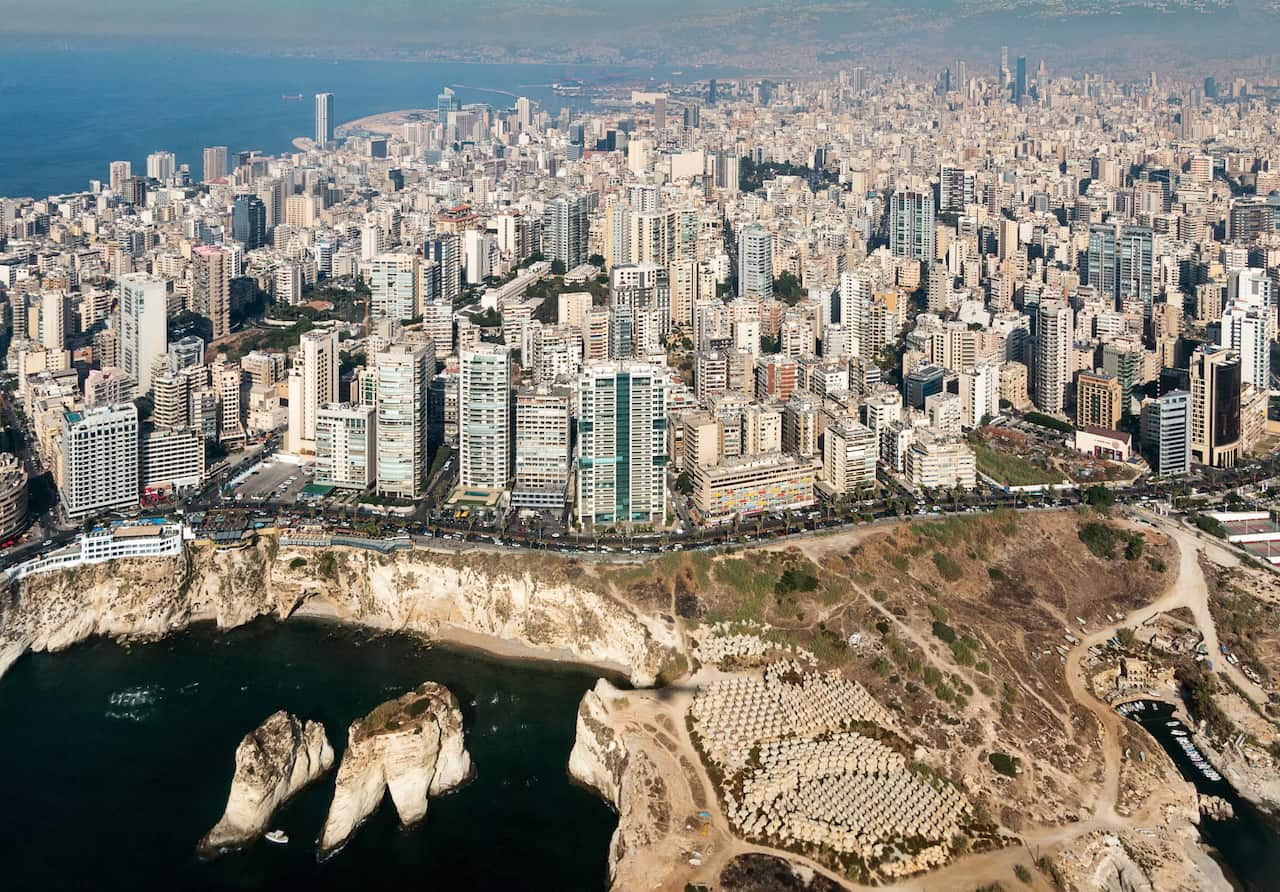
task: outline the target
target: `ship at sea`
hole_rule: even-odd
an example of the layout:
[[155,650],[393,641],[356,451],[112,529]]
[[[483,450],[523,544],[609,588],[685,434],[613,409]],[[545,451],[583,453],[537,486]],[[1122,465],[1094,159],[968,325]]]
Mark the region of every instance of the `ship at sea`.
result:
[[290,101],[300,101],[304,98],[303,94],[296,94],[292,95],[288,94],[281,95],[281,100]]

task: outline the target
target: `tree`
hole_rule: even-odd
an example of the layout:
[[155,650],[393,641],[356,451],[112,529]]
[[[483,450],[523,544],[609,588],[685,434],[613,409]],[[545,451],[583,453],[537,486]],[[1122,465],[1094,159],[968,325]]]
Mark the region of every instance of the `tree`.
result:
[[676,481],[676,488],[678,492],[686,496],[692,495],[694,488],[689,472],[685,471],[679,474]]
[[773,280],[773,296],[790,306],[796,305],[807,293],[795,275],[789,271],[784,271]]
[[559,259],[555,259],[551,263],[550,271],[552,275],[562,276],[565,274],[566,270],[564,262]]
[[603,255],[597,253],[589,256],[588,261],[591,265],[602,268],[605,266],[606,262]]
[[1095,485],[1086,489],[1082,495],[1083,501],[1087,504],[1100,510],[1107,509],[1115,505],[1115,494],[1110,488],[1100,485]]

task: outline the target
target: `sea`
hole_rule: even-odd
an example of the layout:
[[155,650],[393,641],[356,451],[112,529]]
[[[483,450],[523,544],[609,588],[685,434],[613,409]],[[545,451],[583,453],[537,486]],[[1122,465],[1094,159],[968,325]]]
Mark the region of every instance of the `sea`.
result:
[[44,196],[87,189],[90,179],[107,180],[110,161],[129,160],[135,173],[145,173],[145,156],[159,150],[172,151],[199,179],[204,147],[226,145],[231,153],[254,150],[269,154],[291,151],[293,138],[314,134],[314,93],[335,93],[335,125],[373,114],[408,108],[434,108],[441,88],[452,85],[461,103],[487,103],[497,108],[511,108],[517,95],[529,96],[554,113],[565,105],[591,100],[558,96],[551,85],[575,81],[649,87],[666,81],[683,82],[726,74],[692,66],[686,70],[629,66],[382,61],[366,61],[197,50],[178,44],[150,43],[146,45],[0,42],[0,196]]
[[[567,777],[567,762],[574,738],[577,706],[598,673],[560,664],[505,661],[397,635],[380,635],[314,620],[293,619],[283,623],[265,620],[223,634],[204,625],[155,643],[127,647],[99,638],[61,653],[24,655],[0,681],[0,886],[7,889],[80,890],[418,889],[515,890],[601,890],[607,885],[607,849],[617,819],[602,800]],[[290,836],[286,847],[261,841],[209,863],[196,859],[195,844],[222,815],[234,770],[234,751],[241,738],[279,708],[323,724],[340,760],[348,726],[376,706],[428,680],[445,684],[459,699],[477,778],[454,793],[431,801],[424,823],[402,830],[389,797],[336,856],[317,864],[314,846],[333,794],[333,771],[286,804],[272,824]]]

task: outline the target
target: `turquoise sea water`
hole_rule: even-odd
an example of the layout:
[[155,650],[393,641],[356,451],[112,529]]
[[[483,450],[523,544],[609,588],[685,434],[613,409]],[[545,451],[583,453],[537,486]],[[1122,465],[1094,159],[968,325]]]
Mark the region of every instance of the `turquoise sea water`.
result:
[[[605,887],[608,842],[617,819],[600,799],[569,781],[566,770],[579,699],[595,680],[595,672],[542,664],[503,662],[472,653],[430,648],[406,636],[379,636],[312,621],[295,620],[282,624],[265,621],[223,635],[204,627],[160,642],[128,648],[97,640],[61,654],[25,655],[0,682],[0,887],[8,889],[334,889],[598,890]],[[317,865],[314,844],[332,796],[333,772],[288,803],[275,822],[292,840],[285,848],[263,842],[209,864],[194,858],[194,845],[222,814],[234,767],[234,750],[242,736],[279,708],[323,722],[340,760],[350,721],[427,679],[445,683],[462,703],[466,740],[477,770],[477,779],[454,794],[432,801],[424,824],[402,831],[389,798],[336,857]]]

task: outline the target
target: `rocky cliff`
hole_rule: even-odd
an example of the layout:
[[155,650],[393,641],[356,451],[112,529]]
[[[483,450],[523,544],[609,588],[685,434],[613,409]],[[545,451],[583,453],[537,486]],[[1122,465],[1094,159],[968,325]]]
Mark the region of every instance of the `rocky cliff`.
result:
[[472,774],[472,764],[464,744],[461,712],[456,699],[448,689],[430,681],[397,699],[383,704],[349,728],[348,745],[338,772],[334,797],[318,843],[320,857],[326,857],[341,848],[359,825],[375,810],[389,789],[402,824],[409,827],[425,818],[429,797],[438,796],[463,784]]
[[0,597],[0,675],[26,650],[59,650],[93,635],[158,637],[199,620],[212,620],[225,629],[267,614],[284,619],[305,602],[340,620],[388,630],[443,635],[453,628],[522,644],[549,654],[622,669],[636,685],[651,685],[679,642],[668,621],[642,613],[584,582],[580,568],[568,559],[474,552],[458,556],[411,549],[388,556],[340,547],[326,550],[279,548],[271,537],[239,550],[192,548],[180,558],[117,562],[28,577]]
[[278,711],[268,718],[256,729],[244,737],[236,749],[235,770],[224,815],[197,846],[200,857],[212,858],[226,851],[244,846],[267,830],[276,809],[304,787],[330,770],[334,760],[334,752],[320,723],[303,721],[284,711]]
[[658,766],[645,751],[627,744],[625,728],[614,713],[614,707],[626,698],[605,680],[600,678],[593,690],[585,694],[578,710],[575,742],[570,754],[568,769],[571,777],[600,794],[619,815],[618,825],[611,840],[608,862],[610,882],[615,889],[633,888],[636,884],[632,871],[639,868],[628,859],[661,840],[669,828],[670,818],[667,785]]

